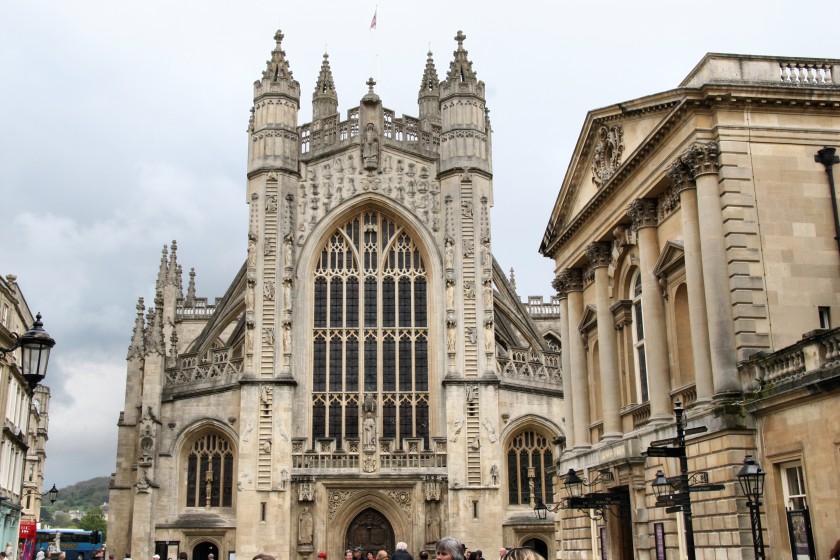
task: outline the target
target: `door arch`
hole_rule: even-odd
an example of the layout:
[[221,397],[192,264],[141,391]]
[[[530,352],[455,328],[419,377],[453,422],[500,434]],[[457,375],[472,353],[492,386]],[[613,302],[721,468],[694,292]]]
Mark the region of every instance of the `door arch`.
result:
[[369,550],[375,554],[380,550],[385,550],[391,553],[394,549],[395,542],[393,527],[386,517],[375,508],[367,508],[358,514],[351,522],[348,527],[345,538],[345,549],[353,549],[360,546],[363,550],[363,558]]
[[195,545],[193,549],[191,559],[194,560],[208,560],[209,554],[213,554],[215,559],[216,560],[221,560],[219,554],[220,554],[217,546],[213,542],[207,541],[202,541]]

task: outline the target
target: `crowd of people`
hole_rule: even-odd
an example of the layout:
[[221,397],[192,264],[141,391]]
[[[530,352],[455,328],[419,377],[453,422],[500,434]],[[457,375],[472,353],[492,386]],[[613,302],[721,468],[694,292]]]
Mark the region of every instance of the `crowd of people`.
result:
[[[436,547],[436,560],[485,560],[481,550],[469,550],[467,546],[453,537],[445,537],[439,540]],[[409,553],[405,542],[398,542],[392,554],[385,550],[380,550],[375,553],[371,551],[365,552],[361,546],[345,550],[343,560],[414,560],[413,556]],[[545,560],[541,555],[531,548],[500,548],[499,553],[499,560]],[[423,550],[418,553],[418,560],[429,560],[429,553]],[[273,557],[263,554],[259,554],[252,560],[274,560]],[[327,554],[323,552],[318,552],[318,560],[327,560]]]

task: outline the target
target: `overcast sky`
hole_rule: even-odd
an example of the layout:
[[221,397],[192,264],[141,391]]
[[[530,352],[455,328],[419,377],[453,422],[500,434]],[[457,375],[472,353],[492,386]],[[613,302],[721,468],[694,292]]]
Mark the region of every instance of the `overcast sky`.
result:
[[[176,239],[183,270],[196,269],[198,296],[221,297],[245,258],[247,215],[245,200],[246,134],[253,84],[264,68],[278,27],[285,33],[284,48],[302,92],[300,123],[310,121],[312,94],[324,50],[329,52],[342,116],[364,96],[368,76],[374,75],[384,105],[400,114],[418,115],[416,100],[428,49],[432,49],[440,78],[444,78],[460,28],[478,76],[485,82],[493,130],[495,207],[491,215],[494,253],[504,269],[515,268],[519,295],[551,295],[552,264],[536,252],[582,124],[588,110],[675,88],[706,52],[840,58],[834,3],[763,1],[643,2],[507,2],[440,0],[245,2],[182,0],[0,1],[0,274],[16,274],[31,310],[43,312],[45,328],[57,341],[46,383],[52,391],[45,485],[65,485],[110,473],[115,469],[116,423],[124,405],[125,361],[139,295],[151,304],[162,245]],[[375,10],[378,14],[376,31],[368,30]]]

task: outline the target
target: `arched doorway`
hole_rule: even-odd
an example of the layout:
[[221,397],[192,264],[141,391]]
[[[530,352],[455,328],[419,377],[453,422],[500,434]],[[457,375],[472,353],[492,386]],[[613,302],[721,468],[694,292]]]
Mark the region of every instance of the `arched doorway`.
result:
[[214,543],[207,541],[202,541],[193,548],[192,555],[192,560],[208,560],[210,554],[213,554],[215,560],[221,560],[219,556],[219,551]]
[[378,511],[372,508],[368,508],[359,513],[349,525],[345,539],[345,549],[360,547],[364,550],[363,557],[369,550],[375,554],[380,550],[385,550],[391,553],[394,549],[395,542],[393,528],[389,521]]
[[530,548],[534,550],[538,553],[544,558],[548,558],[548,547],[546,543],[540,539],[535,538],[531,538],[523,543],[522,546],[524,548]]

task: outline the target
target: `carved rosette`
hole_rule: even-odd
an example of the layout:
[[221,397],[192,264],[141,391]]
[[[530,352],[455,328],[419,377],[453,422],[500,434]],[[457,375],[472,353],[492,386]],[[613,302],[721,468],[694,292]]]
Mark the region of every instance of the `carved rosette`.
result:
[[719,160],[719,147],[717,142],[713,141],[704,143],[695,143],[680,157],[690,168],[692,173],[695,178],[702,175],[716,173],[720,165]]
[[658,221],[657,210],[657,203],[656,199],[646,198],[641,198],[634,201],[628,205],[627,214],[632,218],[632,226],[635,232],[644,227],[655,227]]
[[610,127],[603,125],[598,129],[598,139],[595,146],[594,151],[592,167],[593,171],[593,182],[599,187],[608,181],[613,175],[619,166],[624,148],[623,139],[623,131],[620,125],[614,125]]
[[403,512],[407,517],[411,518],[413,514],[413,509],[412,505],[411,492],[407,490],[392,490],[384,492]]
[[356,493],[353,491],[334,490],[330,492],[329,498],[328,515],[329,519],[332,519],[334,515],[343,504]]
[[586,247],[585,252],[592,268],[596,268],[609,266],[611,258],[611,245],[609,242],[599,241],[590,244]]

